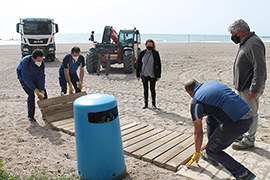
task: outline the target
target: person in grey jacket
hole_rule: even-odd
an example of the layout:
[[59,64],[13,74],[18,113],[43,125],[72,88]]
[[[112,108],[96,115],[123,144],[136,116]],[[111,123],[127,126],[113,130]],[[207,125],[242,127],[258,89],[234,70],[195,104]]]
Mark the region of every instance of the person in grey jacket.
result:
[[136,76],[139,82],[141,76],[141,78],[143,83],[144,93],[144,99],[145,103],[143,107],[143,109],[147,108],[148,106],[148,85],[150,81],[150,88],[152,100],[152,103],[153,109],[157,109],[156,104],[156,94],[155,87],[156,83],[161,77],[161,63],[160,56],[156,48],[154,40],[150,39],[147,39],[145,44],[146,48],[145,50],[141,51],[138,57],[136,69]]
[[234,84],[235,88],[238,92],[239,96],[243,98],[247,102],[249,106],[252,110],[254,120],[248,132],[239,138],[233,143],[232,148],[236,150],[250,148],[254,148],[255,139],[255,135],[257,130],[258,118],[259,97],[263,92],[265,87],[265,83],[267,76],[267,72],[265,56],[265,45],[261,40],[255,33],[250,31],[248,24],[242,19],[238,19],[231,24],[228,28],[228,30],[231,34],[231,40],[236,44],[240,43],[237,55],[234,64],[233,70],[234,80]]

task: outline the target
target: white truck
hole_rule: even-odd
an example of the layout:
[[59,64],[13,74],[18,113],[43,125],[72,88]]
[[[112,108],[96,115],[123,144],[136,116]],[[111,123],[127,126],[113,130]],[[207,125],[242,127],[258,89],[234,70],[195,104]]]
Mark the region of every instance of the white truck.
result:
[[21,21],[17,23],[16,29],[17,33],[21,33],[21,49],[22,57],[32,54],[32,52],[36,49],[42,49],[45,55],[45,58],[50,61],[54,61],[55,59],[55,54],[56,48],[55,43],[55,39],[54,35],[58,32],[58,24],[54,23],[54,19],[42,18],[24,18],[19,20]]

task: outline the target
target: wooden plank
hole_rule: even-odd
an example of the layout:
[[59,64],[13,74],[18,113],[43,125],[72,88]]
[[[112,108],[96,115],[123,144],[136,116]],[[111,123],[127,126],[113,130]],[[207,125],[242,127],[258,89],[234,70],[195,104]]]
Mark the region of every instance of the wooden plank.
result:
[[132,123],[121,126],[121,131],[123,131],[134,126],[138,125],[138,123],[136,122],[132,122]]
[[[176,171],[180,165],[183,165],[187,163],[191,158],[194,153],[195,149],[195,148],[196,147],[192,146],[187,149],[186,149],[182,152],[170,160],[171,161],[166,162],[165,167],[166,168],[171,170]],[[208,142],[208,139],[206,135],[204,135],[203,140],[203,142],[201,150],[203,150],[206,146]]]
[[159,133],[154,135],[154,136],[148,138],[137,143],[126,148],[124,148],[124,152],[128,154],[130,154],[135,151],[148,145],[154,142],[171,133],[171,131],[163,131]]
[[[169,161],[165,163],[164,168],[174,171],[176,171],[179,166],[182,165],[186,164],[190,159],[193,155],[194,151],[194,146],[190,145],[192,146],[190,146],[175,157]],[[180,159],[180,161],[178,163],[173,161],[172,162],[170,161],[174,159]],[[179,156],[178,158],[176,157]]]
[[124,136],[128,134],[138,130],[147,126],[147,124],[145,123],[143,123],[135,126],[122,131],[121,132],[122,136]]
[[172,133],[158,140],[151,144],[149,144],[149,145],[142,148],[134,152],[133,151],[133,156],[139,158],[140,158],[144,155],[165,144],[169,141],[183,134],[181,132],[181,134],[177,132],[172,132]]
[[161,167],[164,167],[165,163],[170,160],[177,155],[187,148],[193,145],[194,143],[194,139],[195,138],[191,137],[187,139],[166,152],[159,156],[153,160],[153,163]]
[[123,143],[123,148],[125,148],[129,146],[139,142],[156,134],[162,131],[164,131],[164,129],[155,129],[153,130],[148,132],[132,139],[128,140],[124,142]]
[[73,102],[69,102],[66,104],[60,104],[53,106],[46,107],[41,109],[42,115],[44,116],[56,114],[62,112],[64,113],[65,112],[69,110],[72,110],[73,108]]
[[74,113],[73,110],[71,111],[72,110],[68,111],[64,114],[62,113],[55,114],[51,116],[46,116],[44,119],[49,123],[56,121],[65,119],[74,117]]
[[85,91],[84,92],[80,92],[78,93],[72,94],[56,97],[51,98],[42,100],[38,100],[37,102],[39,106],[39,108],[42,108],[55,105],[60,104],[62,104],[68,102],[73,101],[79,97],[88,94]]
[[58,126],[70,123],[70,122],[74,122],[74,118],[70,118],[66,119],[57,121],[55,121],[51,123],[52,125],[57,127]]
[[63,130],[67,129],[72,126],[74,126],[74,122],[70,122],[70,123],[58,126],[59,129]]
[[146,161],[152,162],[152,160],[165,152],[171,148],[175,146],[193,135],[189,134],[189,135],[184,134],[170,141],[156,149],[142,156],[142,159]]
[[124,142],[128,140],[136,137],[146,133],[154,129],[154,127],[147,127],[149,126],[145,127],[141,129],[140,129],[137,131],[135,131],[126,135],[122,137],[122,142]]

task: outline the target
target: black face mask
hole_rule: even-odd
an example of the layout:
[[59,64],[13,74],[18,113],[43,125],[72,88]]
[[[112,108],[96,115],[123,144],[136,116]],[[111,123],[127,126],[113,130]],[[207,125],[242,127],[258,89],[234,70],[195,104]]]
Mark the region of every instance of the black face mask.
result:
[[240,43],[240,37],[239,37],[236,35],[232,36],[231,35],[231,40],[236,44]]
[[154,47],[150,46],[145,47],[148,49],[146,50],[153,50],[153,48]]

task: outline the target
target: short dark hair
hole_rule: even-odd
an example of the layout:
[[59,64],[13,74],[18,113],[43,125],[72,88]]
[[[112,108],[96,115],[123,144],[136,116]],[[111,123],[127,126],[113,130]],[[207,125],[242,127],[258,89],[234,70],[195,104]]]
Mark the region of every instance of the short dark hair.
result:
[[192,91],[194,91],[195,87],[200,83],[194,79],[192,79],[188,81],[187,82],[185,85],[185,89],[187,92]]
[[76,46],[75,46],[71,49],[71,53],[80,53],[80,48]]
[[35,49],[32,54],[32,56],[35,60],[37,57],[44,57],[44,53],[42,49]]

